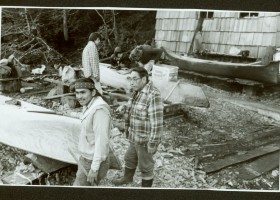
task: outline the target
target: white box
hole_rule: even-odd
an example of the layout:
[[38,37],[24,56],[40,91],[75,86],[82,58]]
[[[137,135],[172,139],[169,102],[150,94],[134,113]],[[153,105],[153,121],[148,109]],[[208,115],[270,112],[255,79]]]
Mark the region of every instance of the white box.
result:
[[161,64],[155,64],[157,65],[153,65],[152,74],[152,78],[153,80],[170,81],[177,81],[178,77],[178,67],[176,66]]
[[273,61],[279,61],[280,59],[280,52],[278,52],[274,54],[273,57]]

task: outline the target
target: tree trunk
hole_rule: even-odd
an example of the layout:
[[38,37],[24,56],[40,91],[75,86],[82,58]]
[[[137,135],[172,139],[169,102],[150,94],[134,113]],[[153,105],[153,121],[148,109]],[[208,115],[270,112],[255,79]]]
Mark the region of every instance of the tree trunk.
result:
[[67,11],[65,10],[63,10],[63,26],[64,40],[67,41],[68,41],[69,37],[68,31],[67,20]]
[[114,10],[112,10],[113,25],[114,35],[115,40],[115,44],[118,44],[119,42],[119,32],[118,27],[116,21],[116,16],[115,18],[116,15]]
[[28,34],[31,34],[31,29],[30,25],[27,14],[27,10],[28,9],[24,8],[24,14],[27,26],[28,30]]

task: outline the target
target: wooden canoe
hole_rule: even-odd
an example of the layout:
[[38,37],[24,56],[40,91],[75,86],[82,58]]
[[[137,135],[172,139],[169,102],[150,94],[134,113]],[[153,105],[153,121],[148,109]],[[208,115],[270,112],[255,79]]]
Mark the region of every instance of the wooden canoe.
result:
[[279,79],[279,62],[272,61],[265,65],[256,63],[258,62],[248,63],[241,63],[225,62],[209,60],[187,56],[182,55],[178,55],[166,49],[162,48],[166,57],[170,60],[171,64],[179,67],[180,69],[188,71],[195,72],[208,75],[224,77],[244,79],[256,81],[263,83],[272,84],[279,84],[280,80]]
[[[156,87],[160,90],[163,100],[168,96],[167,102],[168,101],[175,104],[178,103],[187,104],[185,105],[200,107],[209,107],[209,102],[203,91],[200,87],[192,85],[183,81],[181,81],[177,86],[176,82],[159,81],[151,79]],[[128,91],[130,87],[129,83],[127,80],[128,73],[124,70],[119,70],[111,69],[109,64],[100,63],[100,82],[104,85],[110,86],[116,88],[121,88]],[[169,94],[172,89],[172,92],[169,96]],[[175,84],[176,87],[174,88]]]
[[[69,148],[77,158],[81,155],[77,149],[81,125],[81,123],[79,119],[53,114],[54,111],[38,106],[23,101],[19,101],[21,105],[10,105],[4,102],[11,98],[1,95],[0,96],[0,108],[1,112],[0,119],[0,143],[15,147],[32,153],[63,162],[73,164],[78,164],[69,151]],[[121,169],[120,161],[119,160],[114,153],[112,147],[110,147],[110,169]],[[50,113],[48,114],[42,114],[44,113]],[[34,112],[29,112],[31,110]]]

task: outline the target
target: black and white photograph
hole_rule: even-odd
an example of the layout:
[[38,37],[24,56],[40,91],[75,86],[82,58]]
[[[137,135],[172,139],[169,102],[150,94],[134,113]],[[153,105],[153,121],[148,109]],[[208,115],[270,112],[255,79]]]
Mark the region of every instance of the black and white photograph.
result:
[[101,8],[90,7],[82,8],[58,7],[49,8],[37,7],[8,7],[2,6],[1,11],[0,103],[0,185],[34,187],[113,188],[136,189],[140,188],[256,191],[279,191],[280,110],[280,12],[194,9],[161,9]]

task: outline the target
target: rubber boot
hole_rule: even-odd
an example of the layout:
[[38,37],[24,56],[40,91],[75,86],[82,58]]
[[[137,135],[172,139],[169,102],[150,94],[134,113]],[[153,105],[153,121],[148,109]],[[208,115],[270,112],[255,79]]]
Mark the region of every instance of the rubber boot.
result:
[[112,183],[117,186],[120,185],[127,184],[133,182],[133,177],[135,173],[135,170],[137,169],[130,169],[125,167],[124,176],[118,179],[113,180]]
[[152,187],[153,181],[153,179],[147,180],[143,180],[142,178],[142,187]]

